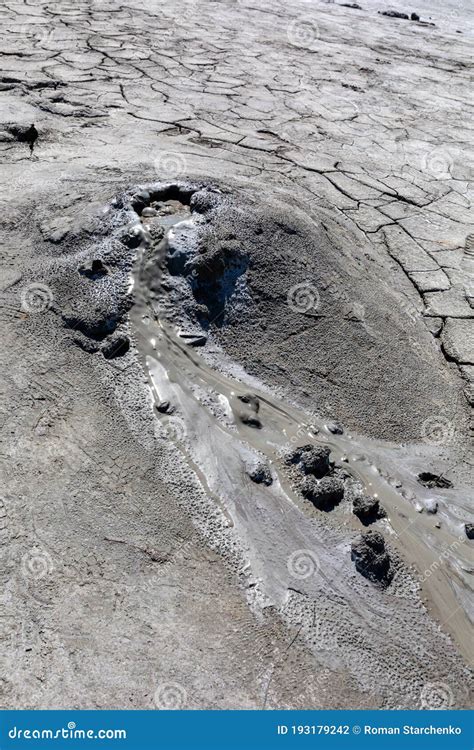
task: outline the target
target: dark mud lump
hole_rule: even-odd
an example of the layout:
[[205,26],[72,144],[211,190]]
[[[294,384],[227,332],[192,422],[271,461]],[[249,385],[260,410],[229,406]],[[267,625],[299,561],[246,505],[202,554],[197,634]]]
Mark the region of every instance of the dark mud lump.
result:
[[370,530],[362,533],[359,539],[352,543],[351,548],[351,558],[354,562],[357,571],[362,575],[373,582],[388,585],[393,576],[389,555],[385,547],[385,541],[381,533]]
[[330,470],[330,449],[326,446],[319,446],[307,445],[296,448],[289,457],[289,463],[294,464],[298,464],[303,472],[307,475],[311,475],[318,479],[326,476]]
[[325,477],[318,482],[313,476],[307,476],[304,481],[301,490],[304,497],[309,500],[320,510],[327,511],[331,511],[344,498],[344,484],[339,478],[333,477]]
[[375,521],[380,518],[385,517],[385,511],[381,507],[377,498],[362,495],[353,499],[353,512],[365,526]]

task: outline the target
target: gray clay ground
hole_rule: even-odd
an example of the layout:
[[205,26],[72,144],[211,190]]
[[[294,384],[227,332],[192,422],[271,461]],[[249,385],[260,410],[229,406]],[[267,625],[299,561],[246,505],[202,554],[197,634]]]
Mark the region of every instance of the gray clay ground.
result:
[[[2,285],[1,289],[2,351],[1,556],[2,707],[76,708],[428,708],[469,706],[472,543],[465,525],[472,522],[472,413],[474,378],[474,225],[472,219],[472,10],[454,3],[389,6],[421,17],[422,23],[379,15],[387,4],[361,0],[362,10],[325,2],[107,2],[103,0],[5,1],[0,11],[0,105]],[[327,512],[304,497],[301,465],[287,460],[287,451],[306,442],[329,445],[337,465],[323,481],[343,484],[345,497]],[[369,494],[373,482],[386,515],[373,522],[368,544],[359,542],[366,527],[350,510],[357,494]],[[164,246],[159,240],[176,209],[198,221]],[[426,487],[415,480],[421,471],[446,478],[453,487]],[[161,334],[145,333],[147,303],[161,321]],[[33,122],[39,132],[32,159],[21,135]],[[175,326],[204,339],[196,349],[177,339]],[[150,379],[175,412],[156,411]],[[151,191],[174,200],[150,213]],[[236,397],[257,392],[260,409]],[[137,254],[144,253],[143,277],[137,276]],[[334,420],[344,426],[342,436],[327,428]],[[141,204],[132,197],[148,189]]]

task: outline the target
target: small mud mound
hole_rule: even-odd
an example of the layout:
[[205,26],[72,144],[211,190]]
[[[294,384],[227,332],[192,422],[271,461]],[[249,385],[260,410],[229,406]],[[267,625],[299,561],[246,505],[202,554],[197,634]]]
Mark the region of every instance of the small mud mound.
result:
[[[362,249],[345,247],[349,240],[336,232],[334,226],[311,219],[294,207],[246,193],[200,182],[144,185],[117,196],[102,213],[82,218],[79,228],[71,217],[56,217],[43,231],[43,240],[55,246],[46,248],[57,261],[56,276],[60,280],[57,306],[66,326],[79,334],[74,339],[87,351],[97,350],[97,344],[115,333],[126,335],[127,315],[133,301],[129,275],[137,256],[144,252],[140,276],[156,315],[191,334],[190,345],[216,344],[251,375],[290,392],[293,400],[326,418],[336,414],[348,431],[355,430],[377,437],[419,439],[422,421],[432,415],[440,402],[452,403],[456,383],[438,375],[440,365],[430,345],[421,360],[407,339],[407,317],[391,290],[377,277],[375,267],[367,265]],[[410,339],[419,339],[424,352],[423,337],[429,336],[423,324],[410,326]],[[388,372],[397,372],[397,379],[389,384],[380,379],[380,362]],[[359,316],[347,315],[347,308],[356,305],[362,309]],[[338,423],[327,423],[333,435],[342,434]],[[408,397],[414,407],[408,410],[404,405]],[[65,273],[73,263],[73,274]]]
[[356,569],[359,573],[373,582],[381,584],[385,586],[389,584],[393,577],[393,572],[389,555],[385,547],[385,541],[381,533],[371,530],[363,533],[359,539],[352,543],[351,548],[351,557],[355,564]]
[[[238,362],[249,374],[292,393],[290,397],[326,418],[336,414],[338,422],[327,424],[332,435],[342,434],[339,422],[345,425],[345,432],[357,431],[378,438],[419,440],[421,423],[436,411],[437,404],[447,398],[451,404],[458,381],[446,378],[442,362],[423,321],[411,321],[396,287],[387,284],[383,272],[375,265],[367,262],[367,255],[357,239],[342,232],[337,219],[317,218],[317,209],[309,217],[292,204],[247,194],[243,190],[230,196],[227,192],[204,202],[197,248],[179,249],[168,272],[186,278],[190,284],[195,319],[234,361]],[[397,372],[397,379],[380,380],[381,364],[386,372]],[[408,396],[414,408],[405,409]]]
[[[162,256],[164,235],[177,219],[190,218],[193,211],[197,219],[192,223],[191,242],[176,234],[176,245],[180,244],[186,249],[190,245],[195,249],[198,232],[197,226],[208,222],[204,214],[212,205],[216,197],[208,196],[202,185],[157,183],[145,189],[118,195],[106,209],[94,219],[93,227],[87,227],[88,232],[79,232],[78,237],[86,242],[81,250],[62,257],[57,261],[55,271],[61,278],[61,285],[57,300],[56,311],[60,314],[65,327],[73,331],[72,341],[85,351],[91,353],[101,352],[106,359],[114,359],[125,355],[130,347],[127,314],[135,302],[130,283],[130,275],[137,257],[143,252],[147,257],[141,273],[149,292],[168,300],[171,317],[181,318],[184,339],[187,330],[197,331],[189,341],[190,345],[204,345],[207,339],[196,318],[185,313],[193,308],[183,298],[192,298],[195,281],[190,269],[181,269],[190,277],[184,281],[188,292],[183,294],[183,286],[177,292],[170,281],[172,277]],[[176,247],[166,245],[165,252],[172,267],[171,257]],[[73,242],[80,247],[82,242]]]
[[378,498],[368,497],[365,495],[361,495],[354,498],[353,503],[353,512],[365,526],[369,525],[386,516],[384,509],[380,506]]
[[292,483],[305,499],[310,501],[317,509],[326,512],[332,511],[344,499],[346,486],[347,473],[336,466],[330,458],[330,449],[326,446],[309,444],[298,447],[284,456],[284,463],[289,471],[289,475]]
[[331,511],[344,499],[344,484],[341,478],[335,477],[324,477],[319,481],[310,476],[304,479],[301,490],[304,497],[312,502],[319,510],[326,511]]
[[320,479],[328,474],[331,468],[330,457],[330,449],[326,446],[316,446],[311,445],[298,448],[293,452],[289,458],[290,462],[299,465],[302,471],[306,474],[313,475],[316,479]]
[[267,463],[263,461],[258,460],[252,463],[248,462],[245,469],[247,474],[254,483],[258,484],[262,484],[266,486],[271,486],[273,482],[271,471]]
[[452,488],[453,486],[452,482],[441,475],[437,475],[433,473],[429,472],[423,472],[418,475],[418,482],[424,486],[430,488],[440,488],[445,489]]

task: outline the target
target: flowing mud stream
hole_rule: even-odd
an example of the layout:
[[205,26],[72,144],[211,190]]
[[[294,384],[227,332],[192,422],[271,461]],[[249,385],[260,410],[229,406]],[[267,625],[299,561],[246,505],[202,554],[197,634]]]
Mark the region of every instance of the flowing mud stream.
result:
[[[289,450],[305,444],[328,445],[334,462],[361,483],[367,496],[377,495],[388,516],[375,524],[398,547],[404,560],[417,568],[426,606],[445,630],[449,631],[464,654],[470,653],[470,624],[467,610],[468,576],[472,568],[467,544],[455,512],[436,516],[417,510],[414,499],[430,496],[428,491],[417,483],[415,472],[406,466],[409,449],[349,434],[333,434],[328,425],[288,403],[281,403],[268,389],[240,370],[238,380],[209,365],[193,344],[202,343],[193,335],[185,335],[162,319],[151,298],[142,272],[148,249],[145,243],[139,250],[133,281],[135,302],[131,314],[136,343],[163,426],[198,477],[206,492],[223,512],[228,526],[234,527],[248,560],[249,586],[260,603],[283,607],[291,590],[317,600],[323,586],[327,596],[348,606],[352,620],[370,631],[382,619],[392,617],[384,592],[355,572],[349,548],[355,532],[364,530],[345,500],[332,512],[316,511],[310,502],[302,498],[285,470],[282,456]],[[194,219],[185,208],[170,216],[157,218],[167,231],[159,249],[164,261],[170,232],[188,231]],[[272,478],[258,483],[249,478],[249,468],[264,463]],[[300,566],[313,565],[315,574],[307,576]]]

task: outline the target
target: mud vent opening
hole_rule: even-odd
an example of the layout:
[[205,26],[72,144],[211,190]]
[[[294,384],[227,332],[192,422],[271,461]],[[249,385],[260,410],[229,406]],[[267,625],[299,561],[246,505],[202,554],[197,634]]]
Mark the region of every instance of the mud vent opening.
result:
[[133,209],[140,217],[143,211],[148,208],[154,208],[153,204],[163,204],[169,201],[177,202],[189,207],[193,194],[198,190],[195,188],[188,188],[178,185],[168,185],[161,189],[152,191],[144,190],[134,195],[131,202]]
[[442,489],[452,488],[453,486],[452,482],[441,475],[437,475],[430,472],[423,472],[418,475],[418,482],[424,486],[430,488],[444,488]]
[[152,249],[148,254],[145,271],[150,292],[160,295],[169,314],[180,318],[181,327],[207,334],[211,326],[222,327],[245,297],[247,288],[245,275],[249,265],[248,253],[234,234],[230,231],[221,235],[215,231],[214,221],[217,209],[222,208],[223,196],[219,191],[208,185],[171,185],[146,189],[132,195],[131,204],[150,234]]

